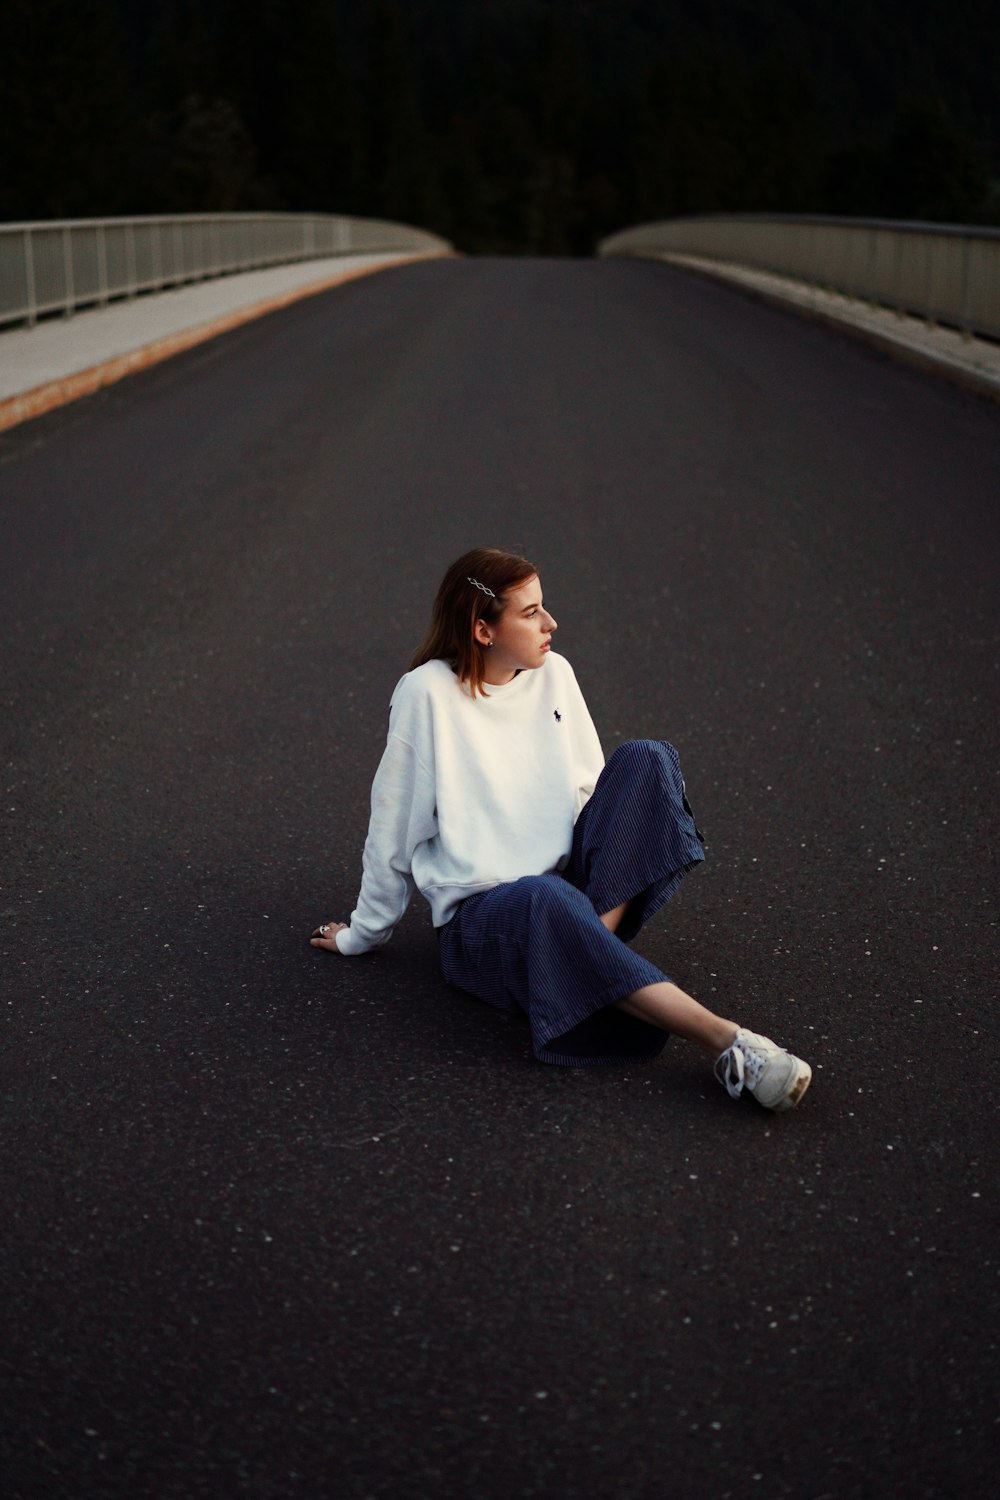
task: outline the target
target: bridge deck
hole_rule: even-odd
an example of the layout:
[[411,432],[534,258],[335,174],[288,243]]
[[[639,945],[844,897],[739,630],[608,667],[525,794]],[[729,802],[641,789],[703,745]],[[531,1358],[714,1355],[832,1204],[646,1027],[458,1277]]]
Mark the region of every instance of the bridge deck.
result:
[[[647,263],[440,260],[357,281],[255,321],[0,439],[5,545],[0,563],[4,1048],[3,1441],[10,1496],[524,1497],[947,1496],[992,1492],[995,1272],[992,1015],[996,979],[990,853],[997,845],[995,587],[1000,421],[992,405],[718,285]],[[305,937],[317,920],[350,912],[387,705],[446,561],[480,539],[533,555],[607,750],[635,734],[677,742],[710,856],[642,941],[648,956],[707,1002],[801,1048],[816,1070],[804,1108],[781,1120],[729,1099],[678,1041],[656,1065],[565,1072],[533,1063],[521,1026],[443,986],[426,913],[415,906],[387,950],[353,962],[315,954]]]

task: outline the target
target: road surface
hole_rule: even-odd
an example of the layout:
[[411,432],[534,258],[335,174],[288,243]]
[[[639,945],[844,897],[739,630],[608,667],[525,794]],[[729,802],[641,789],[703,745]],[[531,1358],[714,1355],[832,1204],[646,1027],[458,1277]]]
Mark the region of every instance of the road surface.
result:
[[[993,1017],[997,972],[990,857],[997,844],[995,578],[1000,412],[789,315],[664,267],[630,262],[453,260],[386,272],[292,307],[8,434],[1,440],[4,1048],[3,1440],[10,1500],[267,1497],[613,1500],[986,1496],[995,1476],[997,1362]],[[675,1040],[656,1064],[560,1071],[533,1062],[522,1026],[443,985],[426,909],[414,906],[387,950],[348,962],[309,949],[308,930],[351,909],[389,695],[425,625],[435,583],[452,556],[476,543],[507,545],[533,557],[606,747],[647,734],[676,742],[710,857],[640,940],[650,959],[717,1010],[786,1041],[814,1063],[814,1084],[801,1110],[780,1119],[726,1097],[696,1053]]]

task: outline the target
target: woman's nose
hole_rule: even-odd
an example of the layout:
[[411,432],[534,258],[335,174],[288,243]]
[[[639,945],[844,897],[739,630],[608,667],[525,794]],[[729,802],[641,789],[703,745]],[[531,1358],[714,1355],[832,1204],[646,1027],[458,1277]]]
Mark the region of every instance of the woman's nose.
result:
[[546,612],[546,616],[548,623],[547,627],[550,632],[554,631],[558,628],[558,624],[554,617]]

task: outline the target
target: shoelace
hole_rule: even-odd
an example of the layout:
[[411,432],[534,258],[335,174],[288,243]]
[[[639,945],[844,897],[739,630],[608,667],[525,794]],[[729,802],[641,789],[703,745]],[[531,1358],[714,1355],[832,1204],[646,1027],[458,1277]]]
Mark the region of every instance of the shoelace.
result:
[[717,1059],[714,1066],[715,1076],[726,1088],[731,1097],[738,1099],[746,1081],[753,1087],[758,1082],[763,1071],[765,1057],[758,1049],[738,1037]]
[[714,1065],[715,1076],[732,1098],[738,1098],[743,1090],[745,1071],[745,1060],[742,1050],[734,1043],[719,1056]]

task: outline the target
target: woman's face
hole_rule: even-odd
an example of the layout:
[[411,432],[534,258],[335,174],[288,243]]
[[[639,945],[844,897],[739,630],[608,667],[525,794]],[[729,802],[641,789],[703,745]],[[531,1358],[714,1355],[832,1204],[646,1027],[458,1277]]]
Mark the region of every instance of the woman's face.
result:
[[557,627],[556,619],[544,609],[540,580],[536,575],[508,593],[503,615],[493,624],[481,619],[476,624],[476,638],[484,646],[491,640],[493,645],[488,649],[485,680],[496,685],[509,681],[517,671],[534,669],[544,665],[550,646],[550,637]]

